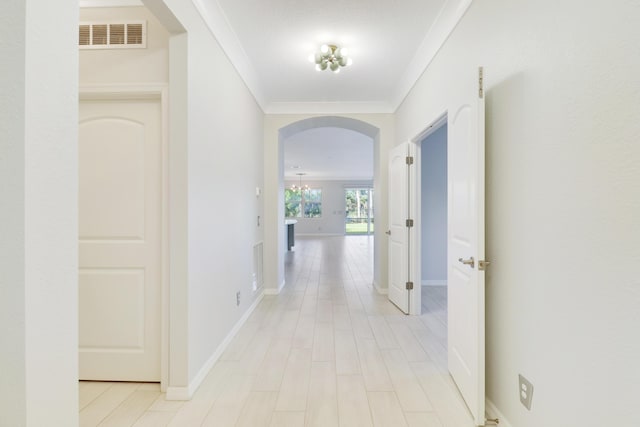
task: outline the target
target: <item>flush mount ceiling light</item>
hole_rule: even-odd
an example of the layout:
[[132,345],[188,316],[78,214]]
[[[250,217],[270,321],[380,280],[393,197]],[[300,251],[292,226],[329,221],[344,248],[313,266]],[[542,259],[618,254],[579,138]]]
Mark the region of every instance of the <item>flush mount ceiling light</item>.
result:
[[335,45],[331,45],[323,44],[316,53],[309,56],[309,61],[316,64],[316,70],[320,71],[329,69],[335,73],[339,72],[341,67],[351,65],[352,59],[348,57],[347,49],[338,47]]

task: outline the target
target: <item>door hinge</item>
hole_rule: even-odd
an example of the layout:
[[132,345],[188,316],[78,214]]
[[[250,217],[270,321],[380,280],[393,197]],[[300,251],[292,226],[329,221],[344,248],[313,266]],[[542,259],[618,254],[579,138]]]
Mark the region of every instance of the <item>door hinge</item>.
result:
[[409,228],[414,226],[414,222],[413,219],[406,219],[406,227],[408,227]]
[[408,290],[412,290],[414,287],[414,283],[410,281],[408,282],[406,282],[406,289]]
[[406,159],[406,164],[408,165],[412,165],[414,162],[414,157],[412,156],[407,156]]
[[485,271],[488,266],[491,262],[486,260],[479,260],[478,263],[478,269],[481,271]]
[[484,94],[483,85],[483,67],[479,67],[479,98],[481,98],[482,99]]

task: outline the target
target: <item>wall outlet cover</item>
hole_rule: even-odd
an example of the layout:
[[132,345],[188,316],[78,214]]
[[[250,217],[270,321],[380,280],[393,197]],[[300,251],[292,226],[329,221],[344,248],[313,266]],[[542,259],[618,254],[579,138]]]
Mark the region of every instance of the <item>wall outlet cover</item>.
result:
[[521,403],[529,410],[531,410],[532,397],[533,393],[533,385],[523,376],[519,373],[519,394]]

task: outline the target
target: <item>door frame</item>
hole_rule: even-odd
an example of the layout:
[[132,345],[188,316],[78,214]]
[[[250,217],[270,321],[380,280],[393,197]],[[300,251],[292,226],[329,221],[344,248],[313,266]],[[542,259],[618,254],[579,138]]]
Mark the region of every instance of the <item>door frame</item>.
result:
[[158,84],[135,84],[131,85],[117,84],[105,84],[101,85],[79,85],[79,101],[88,100],[159,100],[161,111],[160,123],[161,147],[161,201],[160,260],[160,383],[161,391],[165,392],[169,384],[169,344],[170,340],[169,327],[169,267],[170,263],[169,233],[170,229],[169,222],[169,126],[169,108],[168,85]]
[[[448,117],[447,111],[443,111],[420,132],[410,139],[409,144],[410,155],[414,157],[414,162],[413,166],[409,171],[409,217],[417,220],[414,223],[414,227],[410,228],[409,250],[410,262],[410,276],[413,280],[415,284],[409,295],[409,315],[421,315],[421,292],[422,288],[421,283],[421,261],[422,257],[421,236],[421,230],[422,226],[420,218],[422,218],[421,199],[421,178],[422,174],[421,153],[421,149],[422,141],[439,129],[443,125],[447,123]],[[447,221],[447,227],[449,227],[449,221]]]

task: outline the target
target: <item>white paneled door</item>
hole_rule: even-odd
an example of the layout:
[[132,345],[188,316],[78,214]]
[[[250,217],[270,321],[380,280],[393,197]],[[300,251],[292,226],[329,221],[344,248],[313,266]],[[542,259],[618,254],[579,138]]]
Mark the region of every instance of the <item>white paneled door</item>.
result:
[[141,100],[84,100],[80,102],[79,119],[79,370],[80,379],[95,380],[160,381],[161,209],[161,100],[145,99]]
[[485,273],[481,262],[485,259],[484,242],[484,102],[479,75],[469,71],[461,80],[451,95],[451,102],[448,108],[448,145],[449,225],[448,248],[448,360],[449,370],[475,419],[477,425],[484,425],[485,394]]
[[407,157],[409,152],[408,143],[403,143],[390,150],[389,157],[389,229],[387,233],[389,237],[389,257],[388,261],[389,275],[389,300],[405,313],[409,313],[409,293],[407,286],[409,271],[409,247],[408,243],[409,233],[406,222],[409,210],[408,189],[408,172]]

